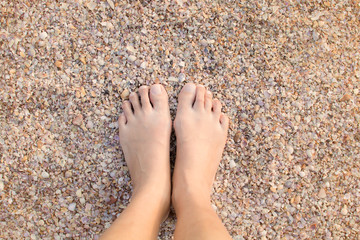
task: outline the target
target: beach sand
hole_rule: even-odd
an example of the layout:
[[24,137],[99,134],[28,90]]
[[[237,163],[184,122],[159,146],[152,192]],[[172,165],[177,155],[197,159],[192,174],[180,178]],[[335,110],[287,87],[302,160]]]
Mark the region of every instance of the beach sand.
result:
[[[234,239],[360,239],[360,172],[359,168],[360,132],[359,92],[360,88],[360,7],[358,1],[187,1],[183,0],[171,1],[76,0],[72,1],[0,1],[0,239],[96,239],[126,207],[131,196],[131,180],[119,145],[117,120],[122,101],[144,84],[162,83],[168,91],[173,118],[176,110],[178,93],[186,82],[201,83],[214,92],[214,96],[223,102],[223,110],[231,119],[228,140],[214,186],[212,201],[214,207]],[[173,212],[161,228],[159,239],[171,239],[177,221]],[[174,158],[175,141],[172,137],[172,162]]]

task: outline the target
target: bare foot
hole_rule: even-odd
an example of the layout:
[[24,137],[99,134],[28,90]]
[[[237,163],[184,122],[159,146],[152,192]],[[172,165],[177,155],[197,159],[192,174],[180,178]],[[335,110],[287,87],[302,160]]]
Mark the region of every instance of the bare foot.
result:
[[129,101],[125,101],[122,106],[124,112],[119,118],[119,130],[120,142],[130,173],[134,190],[133,197],[138,193],[145,194],[149,197],[157,199],[163,206],[163,216],[168,212],[170,201],[170,190],[171,186],[170,181],[169,144],[170,144],[171,122],[167,94],[163,86],[159,84],[154,84],[150,89],[147,85],[139,88],[140,101],[137,93],[130,93]]
[[122,106],[124,113],[119,116],[119,129],[120,141],[130,173],[132,179],[133,191],[131,202],[127,207],[105,232],[101,237],[102,240],[127,239],[157,239],[159,227],[161,223],[167,215],[170,205],[170,180],[169,147],[171,127],[171,121],[168,102],[168,97],[164,88],[160,84],[156,84],[150,87],[142,86],[139,90],[139,95],[133,92],[130,96],[130,101],[125,101]]
[[173,193],[172,198],[175,209],[182,200],[192,198],[201,199],[210,202],[211,187],[219,164],[221,159],[226,140],[229,121],[228,117],[221,113],[221,104],[219,100],[215,99],[213,101],[211,92],[207,91],[204,86],[200,85],[196,86],[191,83],[187,83],[179,94],[179,101],[177,113],[174,125],[177,142],[177,154],[173,179]]

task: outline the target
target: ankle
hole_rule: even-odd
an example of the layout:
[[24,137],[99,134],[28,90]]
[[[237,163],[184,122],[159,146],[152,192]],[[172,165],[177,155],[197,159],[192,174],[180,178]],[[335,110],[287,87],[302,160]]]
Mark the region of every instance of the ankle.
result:
[[143,184],[135,186],[133,190],[132,197],[142,196],[146,196],[150,198],[155,199],[158,201],[165,202],[170,201],[170,194],[171,188],[170,184],[164,183],[159,183],[155,184],[150,182],[147,184]]
[[131,198],[131,203],[134,202],[138,206],[146,206],[146,208],[150,208],[154,210],[155,212],[159,212],[161,216],[168,212],[170,205],[171,198],[170,197],[170,187],[169,185],[169,190],[167,189],[162,190],[156,189],[152,186],[144,186],[134,189]]
[[190,206],[198,207],[211,206],[211,202],[210,195],[209,191],[206,188],[198,186],[188,186],[184,185],[176,186],[176,184],[174,184],[173,190],[171,198],[175,211],[178,211],[178,209],[182,209],[185,207],[192,207]]

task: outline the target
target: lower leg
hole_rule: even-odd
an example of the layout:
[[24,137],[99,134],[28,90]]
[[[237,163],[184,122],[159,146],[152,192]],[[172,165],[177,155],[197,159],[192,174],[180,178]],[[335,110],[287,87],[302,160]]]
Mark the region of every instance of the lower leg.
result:
[[177,223],[175,233],[175,239],[200,239],[216,240],[225,239],[231,239],[226,229],[219,218],[214,210],[211,205],[210,197],[201,193],[197,191],[190,191],[185,189],[173,194],[173,203],[177,216]]
[[111,226],[103,235],[101,239],[105,240],[120,239],[157,239],[160,225],[166,215],[169,208],[170,202],[168,197],[154,194],[158,190],[153,187],[145,187],[145,188],[135,192],[133,192],[131,202]]

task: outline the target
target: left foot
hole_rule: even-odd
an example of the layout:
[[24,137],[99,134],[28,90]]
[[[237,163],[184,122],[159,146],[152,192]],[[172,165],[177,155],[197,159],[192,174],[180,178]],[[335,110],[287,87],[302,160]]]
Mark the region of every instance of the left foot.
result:
[[168,102],[168,96],[163,86],[159,84],[155,84],[150,87],[146,86],[139,87],[139,95],[136,93],[130,93],[129,101],[125,101],[122,106],[124,113],[119,116],[119,132],[120,142],[131,177],[133,186],[133,199],[137,194],[144,195],[150,198],[155,199],[164,206],[161,213],[164,218],[168,212],[170,203],[170,191],[171,187],[170,172],[169,150],[171,127],[171,120]]

